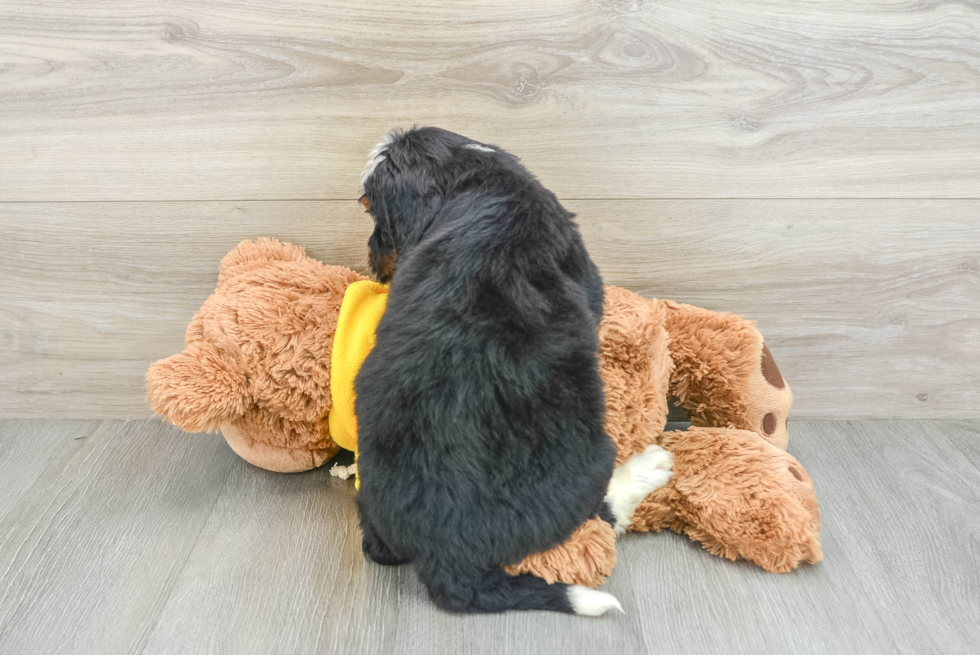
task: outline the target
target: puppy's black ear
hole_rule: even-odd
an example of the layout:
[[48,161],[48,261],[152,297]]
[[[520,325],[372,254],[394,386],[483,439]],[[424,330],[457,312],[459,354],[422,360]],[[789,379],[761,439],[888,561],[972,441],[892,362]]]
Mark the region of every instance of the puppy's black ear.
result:
[[384,284],[389,283],[394,272],[395,256],[396,250],[390,235],[376,219],[376,226],[368,242],[369,253],[368,258],[369,267],[376,280]]
[[372,264],[372,271],[381,278],[382,261],[393,256],[395,251],[405,252],[420,241],[431,223],[432,218],[442,203],[444,184],[440,175],[441,171],[425,158],[420,156],[407,156],[394,144],[384,161],[379,162],[371,176],[365,182],[365,197],[369,199],[370,212],[375,221],[375,230],[369,242],[372,259],[377,261]]

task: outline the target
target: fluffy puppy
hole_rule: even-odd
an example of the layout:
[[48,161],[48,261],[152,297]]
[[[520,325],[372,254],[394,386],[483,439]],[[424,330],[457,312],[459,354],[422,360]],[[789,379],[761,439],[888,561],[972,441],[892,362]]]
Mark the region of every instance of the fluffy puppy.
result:
[[365,554],[381,565],[412,562],[434,601],[446,610],[478,613],[530,608],[598,615],[619,604],[611,595],[577,586],[549,584],[531,575],[509,576],[500,567],[564,541],[583,521],[600,513],[614,524],[633,512],[605,499],[617,451],[604,430],[604,395],[597,362],[597,326],[602,313],[603,291],[601,277],[586,251],[572,216],[511,154],[441,129],[423,128],[389,134],[373,153],[364,174],[362,200],[376,223],[369,241],[370,265],[378,279],[391,282],[387,309],[377,329],[377,343],[355,380],[361,485],[358,499]]

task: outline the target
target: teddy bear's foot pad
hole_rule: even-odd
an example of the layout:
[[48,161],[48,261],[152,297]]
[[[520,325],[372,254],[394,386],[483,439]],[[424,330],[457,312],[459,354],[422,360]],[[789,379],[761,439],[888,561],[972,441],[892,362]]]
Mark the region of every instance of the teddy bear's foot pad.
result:
[[650,445],[642,452],[632,456],[614,470],[605,499],[615,518],[614,530],[618,534],[624,533],[629,526],[637,506],[652,492],[666,485],[673,475],[673,455],[658,445]]

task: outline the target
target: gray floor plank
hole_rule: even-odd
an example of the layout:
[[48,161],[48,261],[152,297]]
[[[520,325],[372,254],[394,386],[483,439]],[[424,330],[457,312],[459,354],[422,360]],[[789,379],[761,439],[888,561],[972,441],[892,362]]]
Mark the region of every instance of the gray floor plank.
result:
[[299,474],[276,474],[240,462],[228,480],[148,643],[145,653],[220,653],[383,652],[387,636],[383,628],[389,623],[388,615],[398,610],[400,600],[383,570],[366,564],[361,553],[352,485],[331,477],[325,469]]
[[585,619],[564,615],[536,612],[514,612],[497,615],[466,616],[452,615],[437,610],[427,598],[423,587],[411,569],[400,573],[405,603],[398,616],[395,653],[442,653],[451,654],[502,653],[528,655],[543,653],[647,653],[641,633],[631,616],[638,618],[636,605],[633,599],[632,582],[628,576],[616,573],[602,589],[613,594],[622,602],[627,615],[615,613],[595,619]]
[[[769,574],[748,563],[720,560],[678,534],[628,535],[620,541],[619,565],[605,588],[621,600],[627,613],[593,620],[543,613],[513,613],[491,616],[454,616],[435,609],[410,567],[386,568],[363,561],[351,483],[330,478],[326,470],[294,475],[268,473],[238,460],[217,436],[186,435],[154,422],[90,424],[47,421],[0,421],[0,455],[16,451],[27,472],[18,484],[0,484],[0,506],[14,505],[0,523],[0,638],[5,652],[148,653],[658,653],[817,653],[972,652],[980,637],[980,538],[980,421],[794,423],[792,450],[816,481],[823,514],[824,562],[784,575]],[[3,457],[0,472],[16,469],[13,457]]]
[[[92,432],[86,425],[75,430],[86,439],[75,441],[48,465],[0,522],[0,643],[8,653],[127,653],[140,651],[231,469],[239,460],[219,438],[188,435],[156,421],[125,422],[105,422]],[[20,436],[28,440],[39,427],[33,423]],[[62,424],[46,421],[48,429],[57,432]]]
[[[748,563],[723,560],[706,553],[698,545],[676,534],[662,534],[655,537],[638,535],[624,539],[620,548],[621,564],[615,574],[625,574],[634,581],[638,600],[635,613],[643,628],[649,652],[716,653],[812,653],[887,652],[892,639],[864,593],[849,582],[853,574],[847,561],[838,557],[839,550],[832,535],[821,535],[827,561],[783,575],[768,573]],[[841,635],[848,635],[848,641],[841,643]]]
[[840,550],[838,558],[828,558],[823,567],[835,566],[834,560],[848,562],[852,570],[851,584],[864,590],[901,652],[975,653],[980,640],[980,506],[980,471],[954,449],[944,434],[955,427],[955,422],[877,421],[873,422],[801,423],[794,431],[796,454],[814,474],[824,516],[823,533],[832,537]]
[[969,461],[980,470],[980,421],[942,421],[935,427],[944,434],[951,446],[957,449]]
[[[230,478],[143,653],[390,653],[423,652],[467,653],[488,652],[535,653],[566,649],[569,644],[581,644],[591,650],[615,645],[618,652],[641,652],[638,633],[623,630],[623,624],[613,617],[596,622],[581,622],[572,617],[535,613],[514,613],[496,616],[462,617],[441,612],[432,605],[410,567],[388,568],[365,562],[361,550],[351,483],[330,478],[325,469],[291,476],[269,473],[243,463]],[[629,580],[622,578],[607,585],[610,591],[622,597]]]
[[[0,421],[0,502],[0,526],[7,514],[14,509],[26,491],[41,474],[51,460],[62,454],[65,450],[83,447],[82,442],[100,426],[100,421],[56,421],[33,419]],[[4,535],[0,533],[0,541]]]

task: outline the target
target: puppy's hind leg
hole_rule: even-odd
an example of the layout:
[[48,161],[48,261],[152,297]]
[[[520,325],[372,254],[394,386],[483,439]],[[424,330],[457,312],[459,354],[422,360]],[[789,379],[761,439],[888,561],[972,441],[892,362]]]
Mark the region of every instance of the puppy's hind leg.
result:
[[384,540],[377,531],[373,524],[369,521],[362,510],[360,523],[363,535],[362,542],[362,548],[365,556],[378,564],[388,566],[402,565],[410,562],[411,558],[397,554]]
[[642,452],[634,455],[615,468],[607,490],[600,516],[611,524],[617,535],[624,533],[629,526],[637,506],[652,492],[666,485],[673,475],[673,455],[658,445],[650,445]]

